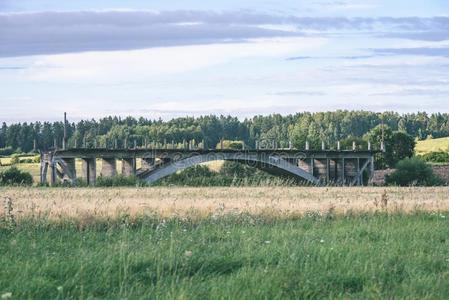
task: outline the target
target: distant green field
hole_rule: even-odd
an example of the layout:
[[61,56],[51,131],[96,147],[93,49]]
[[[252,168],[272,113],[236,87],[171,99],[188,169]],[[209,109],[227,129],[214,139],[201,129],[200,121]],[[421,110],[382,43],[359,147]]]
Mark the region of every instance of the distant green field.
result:
[[422,155],[427,153],[436,152],[449,152],[449,137],[445,138],[433,139],[428,140],[418,141],[417,146],[416,144],[415,150],[418,155]]

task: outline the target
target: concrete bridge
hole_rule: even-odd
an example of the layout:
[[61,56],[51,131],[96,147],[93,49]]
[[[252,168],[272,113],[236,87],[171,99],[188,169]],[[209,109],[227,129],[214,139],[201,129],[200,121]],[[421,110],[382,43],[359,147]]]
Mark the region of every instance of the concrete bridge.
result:
[[[130,176],[134,175],[146,182],[152,183],[186,168],[207,162],[220,160],[237,162],[252,166],[274,175],[293,178],[299,182],[305,182],[315,185],[335,184],[340,185],[362,185],[365,172],[371,180],[374,174],[374,155],[380,151],[367,150],[359,152],[354,145],[353,150],[317,150],[274,149],[239,150],[175,149],[149,149],[145,148],[125,149],[96,149],[77,148],[65,150],[57,150],[41,154],[41,183],[48,183],[47,174],[50,170],[50,184],[54,185],[60,182],[66,182],[74,184],[77,177],[77,161],[81,161],[81,177],[90,185],[95,185],[97,175],[108,177],[115,176],[120,173],[125,176]],[[120,172],[117,167],[118,161],[121,166]]]

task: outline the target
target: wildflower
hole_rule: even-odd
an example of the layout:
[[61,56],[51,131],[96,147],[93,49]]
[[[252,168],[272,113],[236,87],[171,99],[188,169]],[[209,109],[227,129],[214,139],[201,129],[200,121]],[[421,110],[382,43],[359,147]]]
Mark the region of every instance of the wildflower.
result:
[[6,292],[8,293],[4,293],[1,295],[1,299],[10,299],[12,297],[12,293],[10,292]]
[[191,257],[193,254],[193,252],[191,251],[185,251],[184,255],[187,257]]
[[321,238],[320,243],[324,243],[324,240],[322,239]]
[[265,244],[270,244],[271,242],[272,241],[267,241],[269,240],[265,241]]
[[63,287],[62,286],[58,286],[57,289],[60,293],[61,292],[63,291]]

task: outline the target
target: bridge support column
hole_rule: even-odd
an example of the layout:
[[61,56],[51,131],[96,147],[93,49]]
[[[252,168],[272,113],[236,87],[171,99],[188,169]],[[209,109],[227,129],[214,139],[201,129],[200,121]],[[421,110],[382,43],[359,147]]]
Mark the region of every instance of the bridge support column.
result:
[[62,161],[63,165],[64,163],[64,168],[63,168],[66,174],[65,174],[73,184],[75,184],[74,183],[76,179],[76,167],[75,158],[63,158]]
[[52,161],[50,164],[51,178],[50,186],[51,184],[51,186],[55,186],[56,185],[57,171],[56,167],[56,163]]
[[142,163],[142,169],[146,169],[147,170],[153,168],[153,167],[155,163],[155,159],[152,157],[145,157],[147,158],[142,158],[141,165]]
[[95,185],[96,181],[96,159],[94,158],[83,158],[82,161],[82,178],[86,181],[88,185]]
[[122,161],[122,175],[127,177],[136,175],[136,159],[134,158],[123,158]]
[[102,162],[101,176],[106,177],[113,177],[117,175],[116,159],[114,158],[104,158],[103,157]]

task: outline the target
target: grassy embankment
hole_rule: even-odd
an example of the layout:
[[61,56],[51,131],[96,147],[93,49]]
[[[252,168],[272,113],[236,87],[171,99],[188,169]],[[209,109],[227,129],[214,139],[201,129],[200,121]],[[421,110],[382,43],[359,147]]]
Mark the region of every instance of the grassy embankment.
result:
[[445,138],[431,139],[428,140],[418,141],[416,146],[415,148],[415,152],[419,155],[421,155],[433,152],[449,152],[449,137]]

